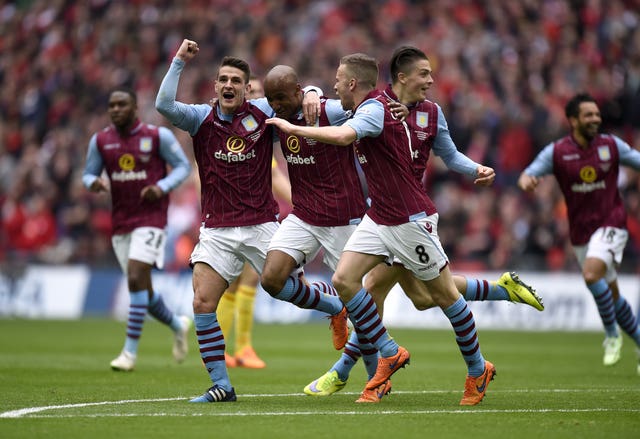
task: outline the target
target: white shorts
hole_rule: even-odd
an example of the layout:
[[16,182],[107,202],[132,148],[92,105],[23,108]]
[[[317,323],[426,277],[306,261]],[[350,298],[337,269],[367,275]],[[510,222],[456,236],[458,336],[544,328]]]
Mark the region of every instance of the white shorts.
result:
[[581,267],[583,266],[586,258],[589,257],[597,258],[605,262],[607,268],[607,272],[605,276],[607,283],[612,282],[617,276],[616,268],[621,264],[624,250],[628,239],[628,230],[612,227],[600,227],[592,235],[587,245],[577,246],[573,247],[578,261]]
[[305,222],[293,214],[289,214],[283,221],[271,241],[268,250],[279,250],[289,255],[299,264],[304,264],[314,259],[320,250],[324,249],[323,262],[334,272],[345,244],[356,228],[356,225],[337,226],[333,227],[314,226]]
[[211,228],[200,227],[199,241],[192,252],[190,259],[191,264],[202,262],[209,265],[229,283],[239,276],[246,260],[258,273],[262,273],[268,247],[270,242],[278,227],[278,222],[270,222],[252,226]]
[[395,226],[378,225],[366,215],[345,246],[344,250],[368,254],[385,256],[389,264],[398,260],[420,280],[430,280],[438,277],[442,268],[446,266],[448,260],[437,235],[438,213],[430,216],[423,214],[413,217],[410,222]]
[[146,263],[150,265],[155,265],[158,269],[162,269],[164,265],[165,248],[166,238],[166,231],[162,229],[154,227],[140,227],[127,234],[112,235],[112,244],[117,260],[126,276],[127,270],[128,260],[131,259]]

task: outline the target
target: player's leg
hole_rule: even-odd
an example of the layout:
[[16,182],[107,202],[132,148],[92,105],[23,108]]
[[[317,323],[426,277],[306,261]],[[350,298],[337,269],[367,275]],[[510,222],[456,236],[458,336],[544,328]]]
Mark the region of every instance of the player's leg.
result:
[[213,229],[201,227],[200,232],[200,238],[191,255],[191,263],[193,267],[193,286],[194,292],[193,307],[196,335],[202,360],[211,381],[212,385],[204,394],[190,401],[196,403],[236,401],[236,395],[229,378],[225,361],[225,340],[224,335],[219,325],[216,312],[220,299],[231,282],[240,275],[244,262],[242,255],[237,254],[235,249],[247,238],[241,228],[219,228]]
[[[616,280],[615,280],[609,284],[614,296],[617,323],[623,330],[626,333],[633,339],[636,345],[640,361],[640,327],[637,317],[635,316],[631,307],[624,297],[619,292],[619,288]],[[640,376],[640,363],[639,361],[637,368],[637,372]]]
[[[362,347],[357,332],[353,331],[340,357],[327,372],[307,385],[304,389],[305,394],[316,396],[328,396],[342,389],[346,384],[352,369],[362,356],[369,379],[376,373],[378,355],[377,350],[362,336]],[[385,264],[378,264],[366,275],[364,287],[372,296],[378,308],[378,312],[382,313],[384,300],[391,289],[397,281],[397,276],[400,271],[396,266],[389,266]]]
[[[440,307],[454,329],[456,341],[468,370],[465,385],[465,392],[460,405],[474,405],[480,402],[484,396],[488,382],[494,377],[495,369],[492,364],[483,358],[478,339],[474,317],[464,298],[458,291],[449,268],[449,262],[440,242],[437,232],[438,214],[413,218],[411,222],[397,226],[382,226],[379,231],[385,242],[393,254],[401,260],[405,267],[424,283],[435,304]],[[482,384],[476,388],[477,383]]]
[[491,281],[484,279],[476,279],[454,274],[454,281],[459,292],[464,295],[467,301],[510,301],[516,303],[521,303],[529,305],[540,311],[544,310],[544,305],[542,299],[537,293],[534,288],[522,281],[516,272],[504,272],[497,281]]
[[414,274],[403,266],[396,263],[396,266],[398,283],[405,294],[412,302],[415,308],[419,310],[425,310],[436,306],[425,284],[420,279],[416,278]]
[[[640,328],[638,324],[638,320],[624,296],[620,293],[619,286],[617,282],[617,272],[616,268],[621,264],[626,243],[628,239],[628,233],[626,230],[613,228],[606,228],[604,234],[606,243],[609,245],[607,254],[597,251],[598,245],[594,244],[592,247],[591,242],[586,256],[594,256],[594,254],[600,254],[607,264],[607,271],[605,277],[612,293],[617,323],[623,331],[629,335],[634,340],[638,354],[640,360]],[[637,372],[640,376],[640,362],[637,364]],[[620,347],[622,341],[620,336]]]
[[492,363],[486,361],[482,355],[476,329],[474,317],[465,300],[456,288],[448,266],[441,271],[439,276],[425,283],[434,300],[443,311],[453,327],[457,344],[468,369],[464,395],[460,402],[461,405],[476,405],[484,398],[488,384],[493,378],[495,374],[495,368]]
[[623,339],[618,329],[616,318],[616,309],[613,291],[609,284],[615,280],[617,275],[614,267],[621,261],[623,252],[628,236],[628,231],[611,227],[604,227],[598,229],[594,232],[586,246],[575,246],[574,250],[582,269],[582,274],[588,288],[595,300],[605,331],[603,363],[607,367],[616,364],[621,357]]
[[606,270],[606,265],[601,259],[587,257],[583,265],[583,274],[587,287],[594,297],[606,334],[603,344],[604,349],[603,364],[608,367],[615,364],[621,359],[622,343],[622,337],[618,330],[616,319],[616,314],[615,305],[611,289],[604,277]]
[[[222,296],[218,304],[217,312],[218,322],[228,344],[231,339],[232,329],[236,320],[236,297],[240,276],[229,285],[229,286]],[[233,353],[229,353],[228,346],[225,355],[225,361],[228,368],[237,367],[237,362]],[[246,263],[245,267],[249,265]]]
[[220,298],[228,285],[227,281],[210,266],[202,262],[196,262],[193,268],[193,279],[194,299],[193,304],[195,329],[202,360],[213,385],[202,395],[191,400],[195,403],[236,401],[235,389],[231,385],[224,360],[225,344],[224,337],[217,320],[216,309]]
[[191,326],[191,319],[186,316],[179,316],[166,306],[161,295],[153,289],[152,284],[151,271],[153,266],[159,269],[163,268],[164,264],[166,231],[160,228],[152,227],[141,227],[135,229],[131,234],[127,272],[128,274],[129,288],[136,288],[136,291],[148,291],[148,313],[162,323],[170,327],[174,333],[174,340],[172,351],[175,360],[180,363],[185,359],[188,352],[188,346],[187,333]]
[[342,349],[347,342],[348,332],[346,320],[346,310],[337,295],[327,294],[317,285],[306,283],[295,274],[295,269],[305,263],[308,256],[316,254],[320,244],[309,229],[309,225],[290,214],[283,222],[275,233],[269,246],[267,255],[261,275],[261,284],[264,290],[275,298],[292,303],[301,308],[319,310],[332,316],[331,326],[333,333],[333,341],[335,349]]
[[236,306],[235,325],[235,359],[238,366],[242,367],[258,369],[267,366],[264,362],[256,353],[252,344],[252,333],[254,318],[254,312],[256,292],[259,281],[259,275],[249,264],[245,264],[242,272],[238,280],[238,284],[235,297]]
[[380,354],[375,375],[367,383],[364,390],[373,390],[385,383],[398,369],[409,363],[410,356],[408,351],[396,343],[387,331],[378,312],[376,304],[372,297],[362,284],[362,277],[380,263],[390,259],[389,245],[382,241],[380,234],[380,227],[366,215],[351,236],[346,244],[333,277],[332,281],[337,290],[349,313],[349,317],[360,337],[367,340],[377,349]]
[[[151,269],[157,255],[156,247],[148,244],[143,238],[144,231],[140,228],[126,234],[112,236],[112,243],[116,257],[126,277],[130,300],[127,319],[127,328],[124,346],[119,356],[110,363],[112,370],[129,371],[134,369],[137,357],[138,344],[142,332],[152,290],[151,285]],[[149,228],[151,233],[162,230],[153,228]]]
[[[390,391],[390,378],[395,372],[410,362],[410,354],[406,349],[398,345],[387,331],[378,312],[375,302],[369,293],[360,282],[363,275],[385,259],[384,255],[367,254],[349,250],[358,246],[356,241],[364,235],[356,230],[354,237],[355,241],[350,240],[343,253],[333,278],[333,283],[340,294],[344,302],[358,337],[359,346],[362,352],[377,350],[380,355],[376,364],[376,371],[368,381],[360,397],[356,402],[378,402],[382,396]],[[377,396],[369,399],[368,396]]]
[[139,340],[142,334],[145,319],[149,302],[149,292],[151,285],[151,265],[139,261],[129,260],[127,268],[127,280],[130,300],[127,319],[127,326],[125,343],[120,355],[110,363],[112,370],[129,371],[134,369],[136,363]]

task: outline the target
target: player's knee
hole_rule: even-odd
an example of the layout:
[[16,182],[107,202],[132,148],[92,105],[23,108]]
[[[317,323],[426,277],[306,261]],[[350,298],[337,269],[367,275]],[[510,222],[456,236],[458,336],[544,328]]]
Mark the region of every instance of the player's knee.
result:
[[276,272],[272,270],[268,270],[264,269],[266,270],[262,274],[261,281],[261,285],[264,290],[268,293],[273,296],[277,295],[283,288],[286,281],[286,277],[282,277]]
[[335,272],[332,277],[331,281],[335,289],[339,292],[344,291],[349,289],[349,279],[341,273],[337,272]]
[[364,280],[364,288],[368,291],[372,291],[377,289],[377,279],[375,275],[374,275],[370,272]]
[[141,291],[147,288],[145,277],[140,274],[142,273],[130,272],[127,277],[128,285],[129,290],[133,292]]
[[207,300],[205,296],[196,293],[194,294],[193,305],[193,313],[198,314],[211,313],[216,311],[217,305],[218,304],[214,304],[212,300]]
[[603,277],[602,273],[597,272],[592,270],[585,269],[582,274],[583,278],[587,285],[590,285],[598,281]]
[[415,298],[411,298],[413,304],[416,309],[420,311],[426,310],[431,308],[435,306],[435,304],[431,298],[425,297],[413,297]]

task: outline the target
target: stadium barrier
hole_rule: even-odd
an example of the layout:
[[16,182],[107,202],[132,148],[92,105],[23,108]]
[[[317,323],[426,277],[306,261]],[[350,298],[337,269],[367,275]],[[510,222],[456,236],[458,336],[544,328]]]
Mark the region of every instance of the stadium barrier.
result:
[[[76,319],[88,316],[108,316],[119,319],[126,318],[129,301],[126,280],[119,271],[90,269],[84,266],[57,266],[29,265],[18,275],[0,274],[0,318],[60,319]],[[546,311],[540,312],[528,306],[506,302],[469,302],[479,327],[489,329],[593,331],[603,328],[595,304],[579,273],[520,272],[521,278],[535,287],[544,300]],[[438,309],[417,311],[397,285],[385,302],[385,322],[389,327],[450,328],[449,323]],[[192,315],[192,301],[193,295],[190,272],[173,273],[167,272],[153,272],[154,288],[162,295],[167,306],[180,314]],[[272,298],[260,288],[256,297],[255,320],[264,323],[300,323],[318,321],[323,317],[322,313],[300,309],[288,303]],[[637,314],[640,307],[640,281],[636,275],[620,275],[619,282],[621,290]],[[329,273],[306,272],[308,281],[330,281]],[[474,278],[496,279],[500,272],[465,273]]]

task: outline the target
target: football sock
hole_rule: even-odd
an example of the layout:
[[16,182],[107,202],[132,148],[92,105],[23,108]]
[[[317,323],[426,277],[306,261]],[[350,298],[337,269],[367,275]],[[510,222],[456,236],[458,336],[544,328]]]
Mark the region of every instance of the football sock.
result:
[[335,363],[329,371],[335,371],[338,373],[338,377],[343,381],[347,380],[353,367],[361,356],[357,335],[355,331],[352,331],[342,354],[338,361]]
[[368,292],[363,288],[348,302],[345,305],[348,311],[350,319],[361,337],[364,336],[380,353],[384,357],[389,357],[397,354],[399,346],[388,333],[383,324],[374,301]]
[[170,310],[166,306],[160,294],[154,291],[152,297],[149,303],[148,312],[155,318],[162,323],[170,326],[174,332],[182,329],[182,324],[179,318]]
[[204,313],[202,314],[195,314],[194,320],[197,338],[201,357],[213,384],[217,384],[226,391],[230,391],[232,387],[227,372],[224,355],[225,347],[225,342],[223,334],[218,323],[216,313]]
[[612,292],[604,278],[587,286],[594,297],[606,333],[608,337],[616,337],[619,335],[616,322],[616,314]]
[[335,289],[330,283],[319,281],[315,282],[314,281],[311,285],[316,287],[321,293],[326,294],[333,296],[339,296],[338,292]]
[[364,335],[358,334],[355,330],[351,332],[356,333],[357,340],[358,338],[359,347],[363,360],[364,365],[368,375],[368,379],[370,379],[375,375],[377,367],[378,359],[379,355],[377,350]]
[[220,299],[216,312],[219,325],[227,341],[231,340],[231,333],[235,317],[236,294],[234,291],[226,290]]
[[331,315],[336,315],[342,310],[343,305],[339,297],[323,293],[316,284],[308,286],[296,277],[290,276],[285,283],[284,287],[278,294],[273,297],[292,303],[303,309],[315,309]]
[[244,347],[252,344],[251,336],[252,332],[254,317],[254,308],[256,292],[256,288],[248,285],[239,285],[236,294],[236,312],[237,312],[235,324],[235,352],[239,352]]
[[128,314],[128,318],[126,336],[124,347],[124,350],[131,353],[136,354],[137,352],[139,340],[142,332],[149,301],[147,289],[142,291],[130,292],[130,302]]
[[461,296],[454,304],[443,310],[444,313],[450,321],[455,333],[455,337],[461,353],[468,368],[468,374],[473,377],[479,377],[484,371],[485,362],[481,353],[479,344],[473,315],[467,305],[465,299]]
[[510,300],[509,295],[505,288],[496,284],[496,282],[492,282],[482,279],[475,279],[467,278],[467,287],[464,296],[467,301],[483,301],[487,300],[491,301],[496,300]]
[[616,302],[615,302],[616,318],[618,324],[635,342],[640,347],[640,328],[637,319],[628,303],[624,297],[620,296]]

